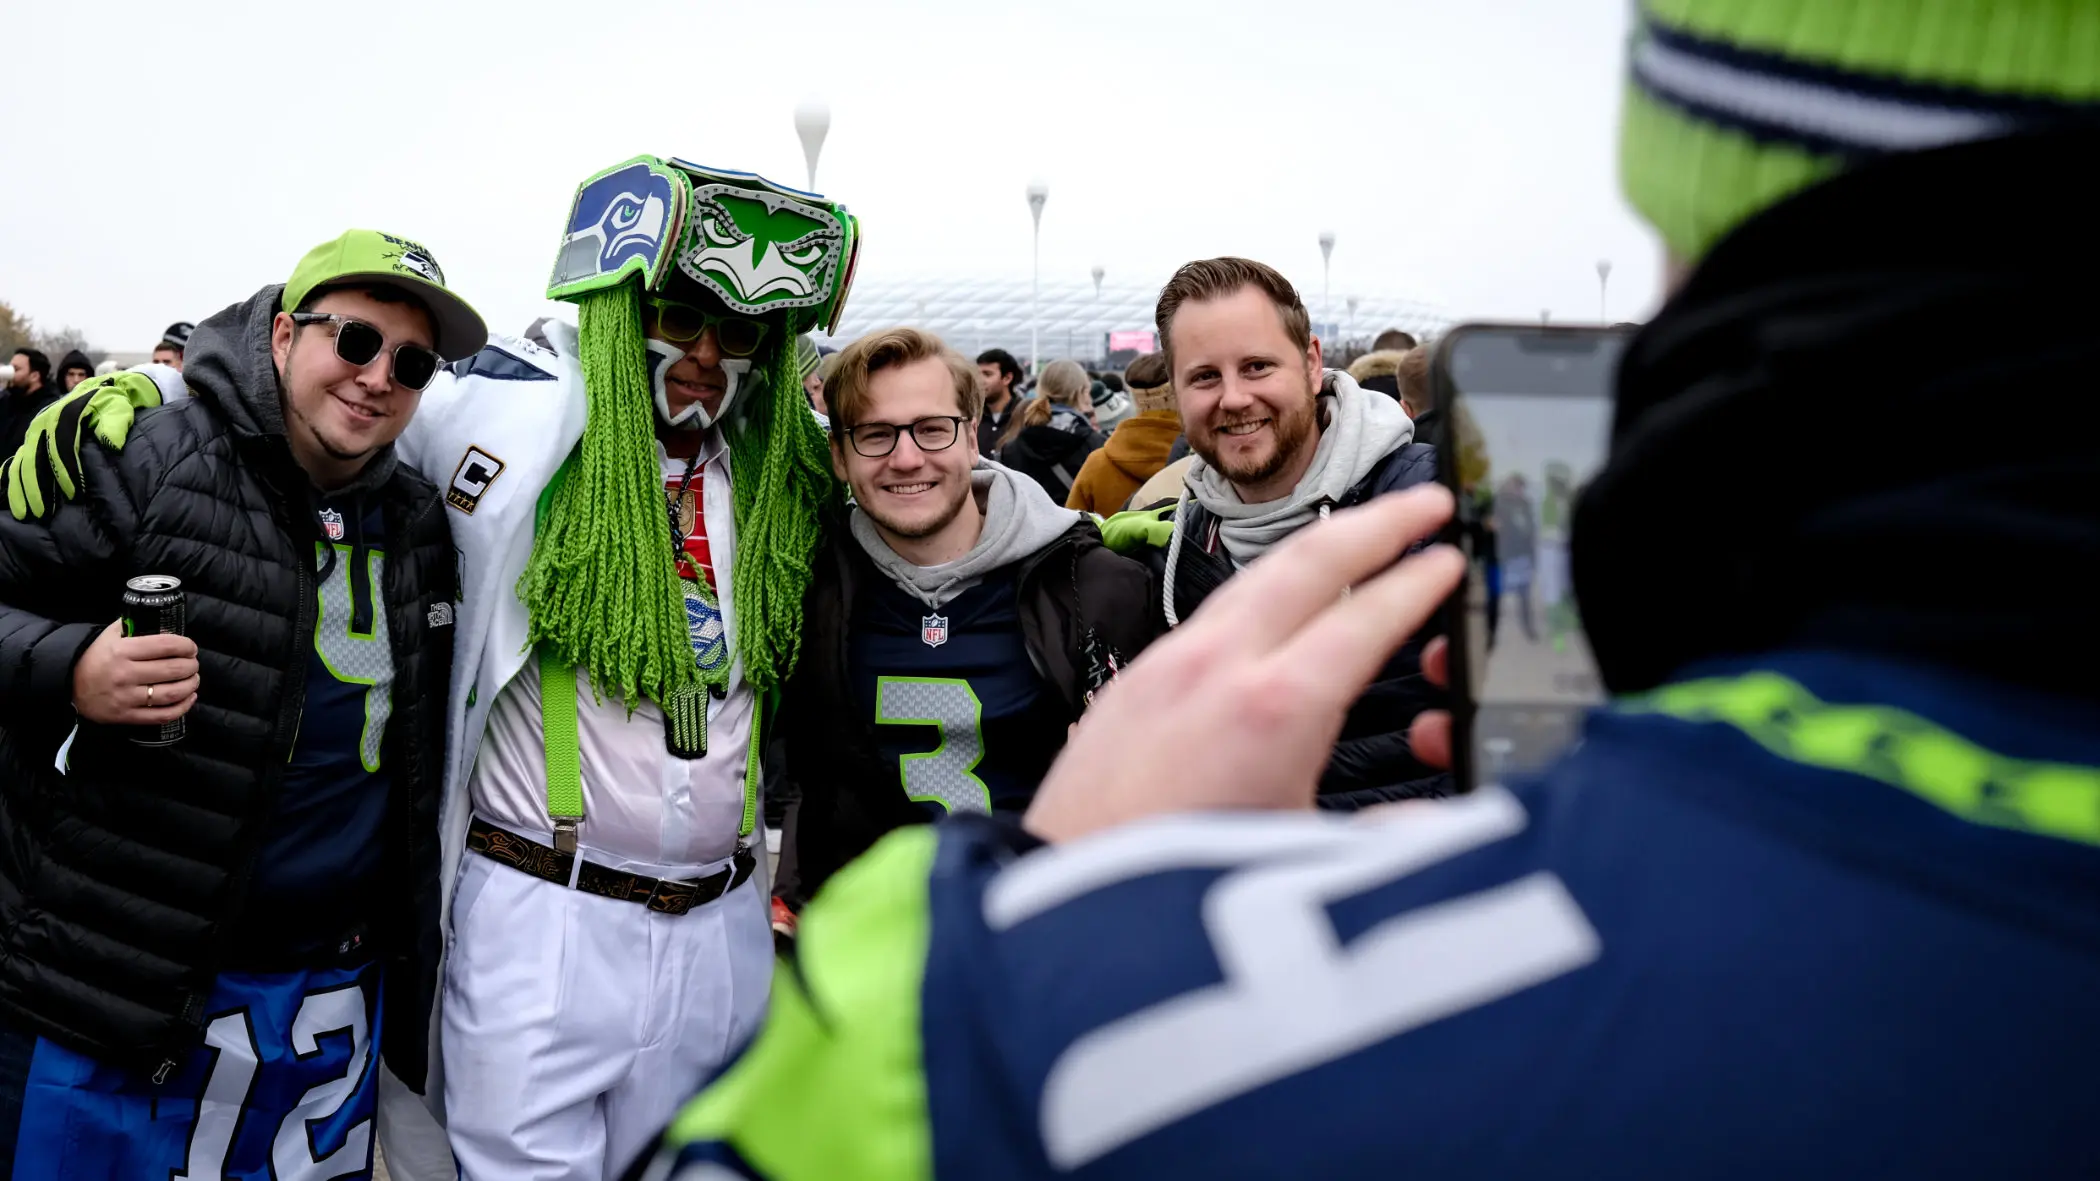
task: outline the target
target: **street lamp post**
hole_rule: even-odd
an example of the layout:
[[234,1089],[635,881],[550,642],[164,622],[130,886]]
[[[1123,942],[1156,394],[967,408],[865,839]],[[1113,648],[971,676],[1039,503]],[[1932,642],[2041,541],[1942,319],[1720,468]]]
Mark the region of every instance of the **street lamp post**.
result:
[[820,100],[808,99],[796,107],[793,117],[795,128],[802,145],[807,169],[807,191],[816,192],[815,180],[819,155],[828,132],[830,113],[827,105]]
[[1349,317],[1345,339],[1354,340],[1354,319],[1359,303],[1359,296],[1349,296],[1346,300]]
[[1330,290],[1331,257],[1336,235],[1331,229],[1319,232],[1318,241],[1323,257],[1323,278],[1322,315],[1330,325],[1332,320]]
[[1032,377],[1039,364],[1039,287],[1040,265],[1040,226],[1043,209],[1047,199],[1047,183],[1038,178],[1029,184],[1026,194],[1034,225],[1033,254],[1031,292],[1031,340],[1030,373]]
[[1600,323],[1609,323],[1608,302],[1608,280],[1613,268],[1612,262],[1607,259],[1599,259],[1595,265],[1600,284]]
[[1105,268],[1097,263],[1091,270],[1091,275],[1096,291],[1097,302],[1100,299],[1105,272]]

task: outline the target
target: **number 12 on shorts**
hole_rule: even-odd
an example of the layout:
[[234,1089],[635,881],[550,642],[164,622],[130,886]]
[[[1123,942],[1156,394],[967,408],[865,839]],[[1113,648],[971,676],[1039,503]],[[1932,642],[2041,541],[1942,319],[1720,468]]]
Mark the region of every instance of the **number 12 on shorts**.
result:
[[110,1178],[150,1178],[171,1181],[329,1181],[370,1176],[376,1104],[381,970],[377,964],[269,974],[231,973],[220,975],[206,1004],[203,1037],[157,1085],[148,1072],[107,1063],[37,1038],[18,1092],[21,1097],[14,1158],[0,1163],[0,1175],[51,1181],[105,1181]]
[[[376,1091],[372,1041],[376,1030],[367,1015],[378,1011],[362,982],[355,979],[303,993],[285,1026],[282,1011],[252,1004],[215,1015],[206,1026],[205,1047],[212,1057],[193,1120],[183,1167],[170,1174],[170,1181],[213,1181],[255,1166],[266,1150],[269,1176],[279,1181],[303,1181],[362,1176],[370,1167]],[[376,981],[376,968],[365,973]]]

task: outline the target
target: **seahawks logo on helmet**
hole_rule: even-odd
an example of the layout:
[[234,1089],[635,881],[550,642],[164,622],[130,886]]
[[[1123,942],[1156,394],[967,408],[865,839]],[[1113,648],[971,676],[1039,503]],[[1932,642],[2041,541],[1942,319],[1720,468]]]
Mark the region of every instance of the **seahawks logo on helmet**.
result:
[[578,192],[549,287],[555,289],[602,277],[618,277],[637,270],[648,283],[656,274],[680,199],[669,176],[645,162],[634,162],[585,183]]

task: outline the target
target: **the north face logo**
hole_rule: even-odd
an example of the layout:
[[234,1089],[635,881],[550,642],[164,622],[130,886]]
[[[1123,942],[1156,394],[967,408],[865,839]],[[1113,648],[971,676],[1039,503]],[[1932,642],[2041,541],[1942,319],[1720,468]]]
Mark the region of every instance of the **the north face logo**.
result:
[[427,623],[430,628],[448,627],[454,623],[454,605],[449,601],[439,601],[431,606],[427,616]]

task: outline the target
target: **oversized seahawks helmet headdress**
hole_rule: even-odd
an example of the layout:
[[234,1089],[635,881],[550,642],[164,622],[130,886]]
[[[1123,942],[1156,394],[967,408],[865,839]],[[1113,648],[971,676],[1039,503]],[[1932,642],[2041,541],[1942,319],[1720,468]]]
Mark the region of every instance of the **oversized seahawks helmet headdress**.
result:
[[783,186],[752,173],[706,167],[678,159],[640,156],[590,177],[579,186],[548,288],[549,298],[568,300],[636,278],[643,290],[667,298],[689,298],[702,290],[734,313],[756,317],[783,315],[787,336],[818,329],[830,334],[840,321],[857,260],[860,227],[845,206],[816,194]]
[[[687,745],[705,745],[706,691],[725,689],[733,662],[761,692],[782,683],[798,658],[802,603],[822,514],[840,495],[825,432],[808,407],[794,350],[799,334],[838,325],[857,258],[858,224],[843,205],[741,172],[640,155],[591,176],[578,186],[548,286],[548,295],[577,305],[579,363],[584,384],[585,426],[570,475],[552,487],[544,522],[518,590],[530,610],[530,640],[589,673],[596,687],[631,702],[646,698],[660,703]],[[707,584],[684,585],[665,539],[665,493],[654,436],[657,428],[722,429],[735,479],[733,584],[721,590],[734,603],[735,651],[701,645],[694,621],[719,607]],[[711,413],[694,402],[672,415],[663,386],[683,347],[646,338],[644,294],[768,325],[750,351],[720,358],[729,383]]]

